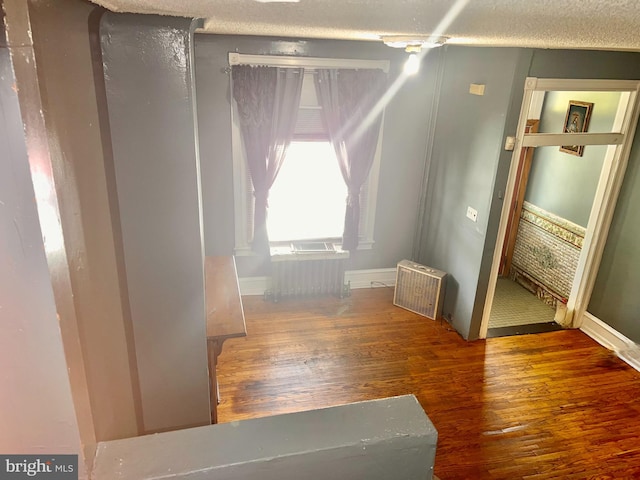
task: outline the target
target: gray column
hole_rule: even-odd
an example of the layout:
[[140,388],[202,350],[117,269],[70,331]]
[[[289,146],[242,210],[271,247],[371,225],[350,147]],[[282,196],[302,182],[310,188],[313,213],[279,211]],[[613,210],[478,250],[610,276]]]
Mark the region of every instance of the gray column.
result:
[[199,164],[196,143],[192,50],[193,33],[191,19],[107,13],[102,17],[100,31],[105,83],[126,277],[133,329],[145,433],[210,423],[205,326],[203,250],[200,205]]

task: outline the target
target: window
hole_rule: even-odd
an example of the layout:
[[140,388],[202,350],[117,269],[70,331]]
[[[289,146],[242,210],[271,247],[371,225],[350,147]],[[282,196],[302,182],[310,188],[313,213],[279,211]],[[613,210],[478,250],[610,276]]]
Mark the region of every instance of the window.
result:
[[269,197],[269,213],[267,224],[270,242],[341,238],[344,226],[345,204],[347,196],[347,187],[342,177],[332,145],[327,141],[293,141],[288,150],[286,159],[271,189]]
[[[267,224],[270,241],[275,242],[298,240],[317,240],[334,239],[339,242],[343,232],[347,190],[334,151],[322,122],[321,112],[315,91],[313,67],[338,68],[357,66],[358,62],[364,62],[362,68],[380,68],[380,62],[322,59],[294,57],[248,56],[230,53],[230,63],[251,63],[247,57],[257,58],[256,63],[268,64],[286,59],[286,65],[305,66],[305,73],[295,134],[287,152],[287,157],[270,191]],[[235,255],[250,255],[253,232],[253,191],[244,153],[239,126],[233,119],[237,116],[235,102],[232,102],[232,142],[234,179]],[[370,249],[374,242],[373,235],[382,133],[380,134],[373,166],[360,194],[361,214],[359,230],[360,242],[358,249]]]

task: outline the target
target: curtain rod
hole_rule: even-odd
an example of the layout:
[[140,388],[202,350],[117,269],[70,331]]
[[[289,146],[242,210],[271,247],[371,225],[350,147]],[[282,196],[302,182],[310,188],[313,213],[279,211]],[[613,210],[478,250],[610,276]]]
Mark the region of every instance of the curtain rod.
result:
[[294,56],[241,54],[234,52],[229,52],[229,65],[251,65],[274,66],[288,68],[298,68],[302,67],[311,68],[362,69],[379,69],[387,73],[389,72],[389,60],[344,59]]

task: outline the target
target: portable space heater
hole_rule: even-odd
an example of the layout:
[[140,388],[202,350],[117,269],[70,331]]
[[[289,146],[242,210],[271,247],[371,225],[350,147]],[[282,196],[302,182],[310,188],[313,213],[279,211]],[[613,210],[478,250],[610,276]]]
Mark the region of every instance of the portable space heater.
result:
[[397,265],[397,272],[393,304],[395,305],[434,320],[441,316],[444,293],[444,279],[447,273],[407,260],[402,260]]

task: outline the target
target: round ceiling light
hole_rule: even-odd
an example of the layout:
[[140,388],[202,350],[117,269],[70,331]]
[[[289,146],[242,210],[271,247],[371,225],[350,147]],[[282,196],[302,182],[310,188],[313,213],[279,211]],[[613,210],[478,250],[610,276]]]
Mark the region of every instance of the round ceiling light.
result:
[[449,38],[442,36],[401,36],[382,36],[381,39],[386,45],[395,48],[401,48],[408,52],[418,52],[423,48],[427,49],[430,48],[435,48],[444,45]]

